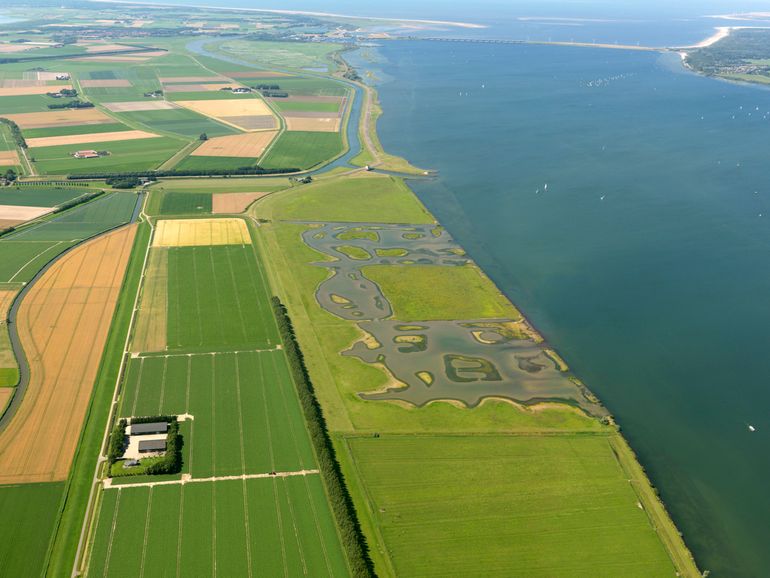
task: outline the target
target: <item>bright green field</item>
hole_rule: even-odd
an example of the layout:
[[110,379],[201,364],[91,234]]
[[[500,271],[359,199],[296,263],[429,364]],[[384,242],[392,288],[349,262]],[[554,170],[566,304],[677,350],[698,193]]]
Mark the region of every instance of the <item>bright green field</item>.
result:
[[343,152],[343,142],[341,133],[288,131],[281,134],[266,156],[259,164],[265,168],[289,168],[308,169],[332,158]]
[[239,177],[235,178],[214,178],[202,179],[198,178],[178,179],[160,179],[160,187],[152,187],[152,191],[161,190],[175,190],[189,192],[201,191],[216,193],[221,192],[268,192],[283,189],[289,187],[290,183],[287,177]]
[[357,474],[366,487],[367,514],[377,522],[380,547],[388,553],[379,574],[405,576],[467,576],[472,575],[520,577],[632,577],[675,576],[674,568],[613,453],[606,436],[561,435],[541,437],[517,436],[438,436],[349,438],[347,444]]
[[96,190],[88,187],[72,186],[57,186],[45,187],[23,186],[21,187],[8,187],[0,188],[0,205],[34,206],[43,207],[54,207],[75,198]]
[[176,350],[209,351],[214,350],[274,347],[279,340],[267,289],[251,246],[223,245],[159,249],[168,251],[168,348]]
[[88,575],[124,577],[135,576],[347,576],[348,571],[319,476],[217,482],[104,491]]
[[66,212],[49,220],[44,220],[6,236],[0,239],[0,282],[12,281],[16,282],[29,281],[43,265],[79,241],[129,221],[136,202],[136,195],[132,193],[114,193],[102,197]]
[[141,111],[117,114],[118,117],[130,122],[143,124],[151,130],[174,133],[186,137],[197,138],[202,133],[206,133],[209,137],[220,136],[239,133],[236,129],[218,122],[189,110],[181,109]]
[[210,213],[212,208],[212,198],[210,193],[161,192],[154,193],[152,205],[158,208],[151,214],[164,215],[203,214]]
[[293,471],[315,468],[315,461],[294,388],[282,350],[273,351],[146,357],[131,359],[119,413],[123,416],[190,413],[194,416],[190,438],[185,440],[185,446],[190,452],[190,463],[186,464],[194,478],[263,473],[274,471]]
[[284,90],[293,95],[337,96],[343,96],[347,94],[347,90],[346,85],[335,81],[309,77],[294,77],[290,78],[283,78],[270,80],[270,84],[276,83]]
[[2,512],[2,524],[0,524],[0,573],[4,576],[39,576],[43,569],[43,564],[54,527],[65,483],[46,483],[44,484],[27,484],[8,486],[0,486],[0,512]]
[[[64,145],[29,149],[30,156],[35,159],[38,172],[49,174],[71,174],[110,171],[125,172],[155,169],[185,145],[183,141],[165,137],[123,141],[86,143],[75,145]],[[90,149],[110,151],[110,155],[93,159],[76,159],[71,156],[74,151]]]
[[276,219],[293,220],[369,222],[388,223],[410,223],[415,224],[430,223],[434,221],[432,217],[402,181],[391,177],[365,177],[337,179],[306,185],[299,189],[267,199],[262,206],[272,211],[272,217]]
[[228,40],[217,46],[216,44],[206,47],[214,50],[266,68],[282,68],[327,67],[329,63],[328,55],[334,51],[340,49],[342,45],[327,43],[319,43],[279,42],[244,40]]
[[274,104],[282,111],[305,111],[328,112],[339,112],[340,107],[339,103],[329,102],[305,102],[287,101],[280,99],[274,99]]
[[117,123],[109,123],[107,124],[98,124],[74,126],[66,126],[31,129],[24,129],[23,134],[26,139],[33,138],[56,136],[73,135],[122,131],[131,129],[125,125]]
[[19,96],[4,96],[0,97],[0,111],[5,114],[21,113],[28,112],[49,112],[48,105],[56,103],[59,104],[69,102],[75,99],[59,98],[61,99],[54,99],[45,95],[23,95]]
[[373,265],[361,268],[364,275],[379,285],[393,308],[393,318],[404,321],[429,320],[449,320],[495,318],[508,318],[517,319],[521,316],[489,279],[475,266],[395,265]]

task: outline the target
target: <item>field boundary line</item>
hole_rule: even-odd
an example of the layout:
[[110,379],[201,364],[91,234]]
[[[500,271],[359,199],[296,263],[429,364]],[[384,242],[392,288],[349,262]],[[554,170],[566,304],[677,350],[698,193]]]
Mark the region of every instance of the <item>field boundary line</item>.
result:
[[250,349],[232,350],[210,351],[186,352],[167,353],[143,352],[133,355],[134,358],[141,359],[186,357],[224,355],[250,353],[269,353],[282,350],[282,345],[279,344],[272,348],[262,348]]
[[140,487],[150,487],[166,485],[183,485],[197,483],[212,483],[222,481],[233,481],[255,479],[271,479],[313,475],[317,475],[321,472],[316,469],[310,469],[308,470],[301,470],[284,472],[249,474],[222,476],[214,476],[202,478],[183,477],[177,480],[165,480],[154,482],[143,482],[120,484],[111,484],[112,478],[103,480],[103,485],[104,489],[122,489]]
[[147,222],[151,229],[143,260],[139,282],[135,296],[130,319],[124,343],[121,361],[118,371],[113,394],[110,412],[102,439],[101,450],[96,465],[87,507],[76,552],[71,576],[75,577],[81,575],[80,568],[86,560],[87,543],[85,541],[88,531],[94,522],[94,494],[98,487],[100,469],[104,460],[103,451],[107,445],[107,441],[111,432],[111,424],[117,410],[120,385],[126,370],[127,361],[130,357],[129,350],[133,330],[136,322],[139,300],[145,280],[147,263],[155,231],[155,227],[144,211],[148,198],[146,195],[142,202],[142,209],[140,216]]

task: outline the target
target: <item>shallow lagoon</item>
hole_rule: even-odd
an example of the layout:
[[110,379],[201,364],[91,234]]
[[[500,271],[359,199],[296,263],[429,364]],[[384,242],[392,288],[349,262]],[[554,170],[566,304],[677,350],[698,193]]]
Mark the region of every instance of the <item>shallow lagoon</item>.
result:
[[385,149],[442,172],[437,181],[412,183],[420,196],[459,242],[524,312],[617,418],[659,489],[703,569],[715,576],[764,576],[770,572],[770,499],[765,491],[770,465],[770,362],[766,350],[770,337],[770,189],[770,92],[702,78],[683,71],[676,56],[594,49],[389,42],[381,47],[383,77],[397,80],[378,86],[385,113],[379,124]]

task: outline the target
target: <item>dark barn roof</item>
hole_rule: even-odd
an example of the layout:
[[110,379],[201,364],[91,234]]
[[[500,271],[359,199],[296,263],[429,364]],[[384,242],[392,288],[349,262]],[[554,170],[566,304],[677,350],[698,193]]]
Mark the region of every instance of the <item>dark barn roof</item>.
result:
[[166,440],[148,440],[144,441],[140,441],[138,446],[139,452],[152,451],[162,451],[166,450]]
[[143,423],[131,424],[130,429],[130,435],[157,433],[163,433],[168,431],[168,422],[153,422],[151,423]]

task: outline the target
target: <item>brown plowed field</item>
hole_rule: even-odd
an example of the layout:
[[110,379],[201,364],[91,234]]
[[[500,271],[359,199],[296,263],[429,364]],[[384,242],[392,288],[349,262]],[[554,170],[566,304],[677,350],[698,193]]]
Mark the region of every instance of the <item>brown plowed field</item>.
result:
[[150,352],[167,350],[167,321],[168,297],[167,293],[168,281],[168,250],[160,248],[154,248],[150,252],[143,284],[141,299],[138,311],[136,327],[132,342],[131,350],[135,352]]
[[55,481],[66,479],[73,458],[113,316],[137,227],[133,224],[92,240],[66,254],[39,279],[24,298],[18,317],[18,331],[30,365],[31,379],[18,412],[0,436],[0,484]]
[[107,123],[115,122],[113,119],[97,109],[94,108],[90,109],[71,109],[46,112],[40,112],[9,114],[3,115],[17,124],[20,128],[26,129],[56,127],[61,126],[71,126]]
[[71,89],[72,85],[66,84],[67,85],[45,86],[31,86],[9,87],[0,88],[0,96],[15,96],[32,95],[45,94],[49,92],[56,92],[62,89]]
[[146,101],[139,101],[119,102],[103,103],[104,107],[113,112],[131,112],[136,111],[159,110],[173,109],[177,108],[175,105],[167,101],[148,100]]
[[122,87],[130,87],[131,85],[127,79],[88,79],[79,81],[82,87],[89,88],[99,88]]
[[266,192],[248,192],[244,193],[217,193],[212,195],[212,214],[227,214],[243,212],[251,203],[267,194]]
[[16,151],[0,151],[0,166],[13,166],[19,164],[19,159],[18,155]]
[[0,230],[17,225],[18,224],[24,222],[23,220],[5,219],[0,218]]
[[159,135],[139,130],[130,130],[126,131],[121,131],[72,135],[65,135],[33,138],[25,139],[30,148],[76,144],[109,142],[134,140],[159,137]]
[[259,132],[210,138],[192,152],[190,156],[215,156],[234,157],[253,158],[260,157],[263,153],[266,147],[271,143],[277,132],[273,131]]
[[341,118],[316,118],[294,117],[284,116],[286,123],[286,127],[288,131],[332,132],[336,132],[340,129]]

